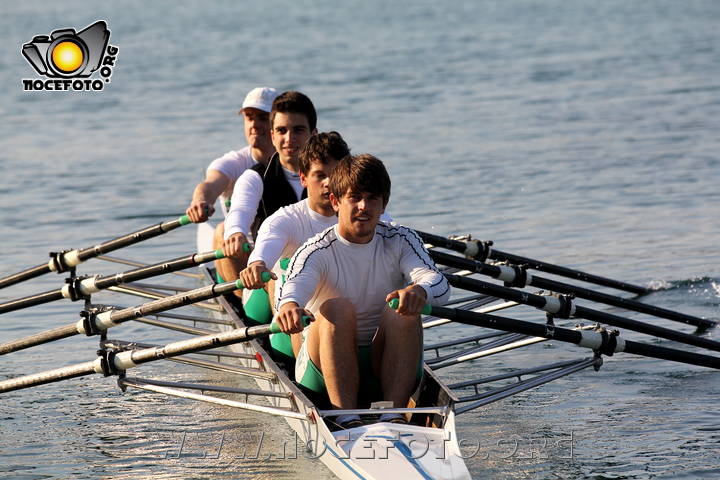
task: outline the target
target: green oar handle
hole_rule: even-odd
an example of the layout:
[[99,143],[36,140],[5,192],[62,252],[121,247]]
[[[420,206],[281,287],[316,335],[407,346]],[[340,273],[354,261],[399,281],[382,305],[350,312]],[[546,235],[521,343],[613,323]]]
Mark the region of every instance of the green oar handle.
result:
[[[180,226],[184,226],[192,222],[188,216],[189,215],[185,214],[178,219]],[[204,208],[205,215],[209,217],[209,208]]]
[[[271,323],[269,328],[271,333],[273,334],[282,333],[279,324],[278,324],[274,322],[272,323]],[[303,327],[307,327],[308,326],[310,322],[310,318],[306,316],[302,316]]]
[[[272,277],[270,272],[262,272],[261,277],[262,281],[266,283],[270,281]],[[245,287],[244,286],[242,282],[239,278],[236,282],[237,289],[242,289]]]
[[[421,310],[421,314],[426,315],[428,315],[432,313],[432,306],[429,304],[425,304]],[[395,298],[392,298],[388,304],[388,305],[391,309],[396,310],[398,307],[399,303],[399,299]]]
[[[243,253],[247,253],[251,252],[253,248],[251,247],[253,246],[248,243],[244,243],[242,247],[242,249]],[[222,249],[218,249],[215,251],[215,255],[216,259],[222,259],[227,258],[223,254]]]

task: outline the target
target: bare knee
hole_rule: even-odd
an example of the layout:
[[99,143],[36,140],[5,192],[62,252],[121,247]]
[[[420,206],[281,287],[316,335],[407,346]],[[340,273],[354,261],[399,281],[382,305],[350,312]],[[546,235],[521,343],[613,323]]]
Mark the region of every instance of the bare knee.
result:
[[222,222],[214,229],[213,242],[213,246],[216,250],[221,248],[224,240],[224,222]]
[[422,321],[420,315],[411,316],[401,315],[396,312],[392,309],[386,306],[381,314],[380,329],[391,331],[394,333],[413,332],[422,331]]
[[326,301],[322,304],[318,312],[320,317],[330,323],[337,327],[346,326],[356,328],[357,320],[355,306],[346,298],[334,298]]

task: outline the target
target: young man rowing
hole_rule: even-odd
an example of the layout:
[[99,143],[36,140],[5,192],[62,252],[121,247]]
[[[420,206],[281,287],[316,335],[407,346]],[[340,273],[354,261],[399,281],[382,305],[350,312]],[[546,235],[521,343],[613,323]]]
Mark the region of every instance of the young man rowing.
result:
[[[277,277],[268,267],[282,275],[284,270],[280,265],[281,260],[289,260],[298,248],[311,237],[336,223],[335,213],[329,200],[328,177],[340,160],[350,153],[348,146],[337,132],[323,132],[309,138],[299,153],[299,176],[303,187],[307,188],[307,198],[288,206],[280,208],[263,222],[258,232],[255,247],[248,260],[248,267],[240,272],[239,276],[246,288],[243,295],[246,317],[250,323],[269,323],[273,315],[271,308]],[[293,349],[290,339],[286,334],[278,334],[271,337],[271,344],[278,360],[291,360],[295,358],[295,350],[299,348],[301,339],[295,338],[297,348]],[[265,285],[261,278],[262,272],[270,272],[274,280]],[[268,296],[260,289],[267,287]]]
[[[224,215],[228,213],[226,201],[230,199],[237,179],[255,164],[266,164],[275,151],[271,137],[270,114],[273,101],[279,95],[275,89],[266,87],[254,89],[248,93],[238,114],[243,115],[245,136],[249,145],[239,150],[229,152],[212,162],[207,169],[205,180],[195,187],[190,205],[185,212],[193,223],[206,222],[215,212],[214,204],[219,198]],[[236,259],[226,258],[215,261],[220,277],[229,278],[245,266]],[[213,249],[222,248],[224,236],[224,221],[216,227],[213,242]]]
[[[423,304],[443,305],[450,295],[450,285],[433,263],[418,236],[410,229],[379,220],[389,201],[391,182],[382,161],[370,155],[344,157],[330,177],[330,201],[338,217],[338,224],[315,236],[300,248],[290,262],[287,279],[280,289],[277,320],[283,332],[292,334],[302,331],[301,316],[310,314],[316,320],[307,328],[296,366],[296,379],[308,394],[318,400],[325,395],[334,409],[352,409],[375,400],[391,400],[395,407],[406,407],[414,386],[421,374],[423,338],[420,312]],[[358,416],[346,415],[337,418],[337,423],[346,428],[361,424]],[[399,415],[385,414],[380,421],[404,421]],[[386,303],[393,298],[400,299],[397,310],[390,309]]]
[[[260,277],[263,272],[270,272],[276,280],[278,278],[269,268],[281,275],[285,273],[281,264],[282,260],[289,261],[299,247],[312,237],[337,223],[337,217],[330,201],[329,177],[341,159],[350,154],[349,148],[338,132],[323,132],[311,137],[302,148],[299,154],[300,177],[302,184],[307,190],[307,198],[297,203],[281,208],[264,221],[258,232],[255,248],[249,258],[247,268],[240,273],[240,278],[247,289],[243,296],[246,314],[251,322],[264,323],[273,317],[268,301],[263,305],[255,305],[262,300],[252,290],[267,287],[270,298],[274,298],[275,282],[271,281],[266,286]],[[293,335],[292,346],[287,335],[278,334],[271,337],[271,344],[277,356],[284,360],[294,360],[302,341],[300,334]],[[262,309],[268,320],[258,318]],[[393,221],[387,214],[383,214],[382,220]]]
[[[309,98],[300,92],[290,91],[280,95],[274,100],[270,116],[272,141],[277,152],[266,165],[257,165],[243,173],[236,183],[231,200],[231,208],[226,221],[223,251],[226,257],[247,260],[247,254],[243,253],[242,247],[250,238],[254,238],[261,223],[269,216],[280,208],[297,202],[304,198],[306,193],[299,177],[299,151],[310,136],[316,134],[317,115],[313,104]],[[236,280],[237,272],[234,277],[226,280]],[[238,271],[245,268],[245,264]]]

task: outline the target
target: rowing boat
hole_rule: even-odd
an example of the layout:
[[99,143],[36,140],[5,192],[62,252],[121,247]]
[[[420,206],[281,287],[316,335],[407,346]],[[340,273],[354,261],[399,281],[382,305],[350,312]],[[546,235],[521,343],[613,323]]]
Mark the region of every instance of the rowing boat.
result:
[[[399,408],[376,408],[341,411],[319,409],[306,397],[289,377],[287,369],[275,362],[259,339],[248,342],[231,345],[232,350],[244,356],[244,366],[269,373],[255,378],[261,390],[267,392],[267,400],[273,408],[265,411],[284,417],[310,451],[313,457],[317,457],[341,479],[428,479],[469,479],[470,475],[460,452],[455,427],[455,396],[430,368],[425,365],[422,378],[407,407]],[[366,425],[346,430],[331,431],[327,420],[331,417],[350,413],[359,414]],[[217,301],[224,308],[214,314],[220,318],[228,318],[232,322],[223,328],[244,328],[245,324],[226,297],[218,297]],[[409,415],[411,424],[373,423],[381,412]],[[200,224],[198,230],[198,244],[200,252],[208,249],[208,239],[212,239],[213,229],[207,224]],[[200,268],[207,283],[213,283],[216,277],[212,267],[203,264]]]
[[[589,368],[599,369],[607,357],[623,352],[720,370],[720,357],[626,339],[600,323],[718,352],[720,343],[706,335],[716,324],[715,320],[696,317],[541,277],[542,272],[640,294],[644,288],[492,250],[490,242],[480,243],[468,237],[445,238],[418,232],[455,291],[447,305],[424,311],[423,327],[426,331],[444,325],[474,325],[472,334],[425,345],[423,378],[406,408],[392,408],[381,403],[351,411],[327,411],[313,404],[292,381],[291,368],[271,356],[264,340],[274,329],[267,325],[246,327],[232,292],[242,287],[241,282],[216,284],[212,262],[223,253],[211,251],[212,226],[200,224],[197,239],[200,253],[150,266],[106,257],[103,250],[143,238],[133,233],[91,248],[58,254],[51,263],[72,268],[63,288],[1,304],[0,314],[60,299],[85,300],[81,321],[0,345],[0,355],[80,334],[101,336],[99,358],[87,363],[0,381],[0,393],[93,374],[117,375],[119,386],[284,417],[309,458],[318,459],[340,478],[471,478],[464,460],[478,452],[458,439],[455,421],[457,416]],[[503,363],[503,371],[477,378],[481,370],[462,367],[468,362],[551,341],[572,343],[592,350],[593,356],[515,369]],[[228,371],[254,381],[258,388],[242,388],[237,377],[222,377],[222,385],[193,384],[127,377],[126,370],[150,361],[169,359],[213,370]],[[189,334],[194,338],[161,346],[107,340],[107,330],[130,320]],[[109,276],[75,276],[74,264],[86,250],[99,259],[130,264],[139,268]],[[201,273],[197,276],[206,286],[195,289],[137,284],[138,280],[166,273],[185,274],[181,268],[198,267]],[[101,306],[89,298],[104,289],[149,298],[154,301],[128,308]],[[697,333],[691,335],[615,314],[621,308],[698,327]],[[500,314],[525,304],[545,312],[546,322],[517,320]],[[334,430],[331,419],[341,413],[358,413],[365,425],[347,430]],[[378,423],[380,413],[398,412],[410,416],[410,425]],[[14,283],[54,270],[42,265],[1,280]],[[193,316],[164,312],[183,306],[198,307],[209,314]],[[162,316],[206,324],[213,328],[197,328],[158,319]],[[182,219],[143,231],[160,233],[187,223]],[[577,303],[576,298],[614,307],[611,311],[596,310]],[[461,380],[445,384],[438,372],[461,373]],[[484,263],[495,258],[532,266],[532,273],[527,266]],[[529,292],[522,289],[530,285],[566,293]],[[215,362],[184,355],[195,353],[219,359]],[[575,317],[593,321],[591,325],[575,324]],[[483,276],[490,276],[504,285],[479,280]],[[442,249],[453,250],[462,256],[442,253]],[[165,288],[177,292],[174,296],[161,291]],[[537,321],[536,309],[529,317]],[[459,377],[443,374],[443,379]]]

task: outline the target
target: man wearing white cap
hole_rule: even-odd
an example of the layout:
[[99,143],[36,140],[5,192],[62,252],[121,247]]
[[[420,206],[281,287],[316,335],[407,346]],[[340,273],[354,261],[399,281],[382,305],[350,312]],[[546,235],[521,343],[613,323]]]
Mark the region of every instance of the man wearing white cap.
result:
[[[229,209],[226,203],[231,197],[236,181],[244,171],[259,163],[266,164],[275,151],[271,138],[270,113],[273,101],[279,94],[274,88],[261,87],[253,89],[247,95],[238,114],[243,115],[245,135],[249,145],[239,150],[229,152],[212,162],[207,169],[205,180],[195,187],[191,203],[186,212],[191,221],[195,223],[205,222],[215,213],[214,203],[220,198],[222,211],[226,216]],[[215,262],[219,273],[222,278],[231,278],[246,266],[238,259],[224,259]],[[216,249],[222,248],[224,233],[224,221],[217,226],[212,247]]]

